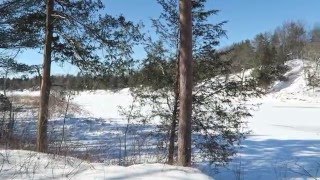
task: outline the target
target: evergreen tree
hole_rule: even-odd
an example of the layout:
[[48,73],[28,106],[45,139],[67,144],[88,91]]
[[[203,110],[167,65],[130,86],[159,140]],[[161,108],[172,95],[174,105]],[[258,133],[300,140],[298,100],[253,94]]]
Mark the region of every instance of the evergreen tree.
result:
[[[79,67],[81,71],[88,72],[92,74],[104,74],[109,70],[104,67],[107,66],[114,67],[123,65],[127,60],[131,60],[130,56],[134,43],[141,38],[139,31],[139,27],[128,21],[122,16],[115,18],[109,15],[98,14],[104,7],[100,0],[69,1],[55,0],[41,1],[43,0],[28,0],[24,1],[10,0],[5,0],[0,5],[0,16],[3,17],[0,24],[0,36],[5,38],[0,44],[0,47],[5,49],[22,48],[45,48],[42,80],[41,87],[40,109],[38,126],[38,145],[37,150],[43,152],[47,150],[47,140],[46,133],[48,105],[50,90],[50,72],[51,62],[68,62]],[[96,53],[101,50],[107,53],[104,57]]]
[[234,43],[231,47],[227,47],[224,51],[225,52],[222,56],[221,54],[221,59],[226,62],[230,62],[231,64],[231,71],[234,73],[238,73],[251,68],[255,68],[256,67],[255,56],[254,48],[250,40],[246,40],[238,43]]
[[[193,89],[194,93],[192,97],[193,108],[192,125],[191,129],[193,136],[192,140],[196,148],[200,149],[199,154],[203,156],[212,163],[222,164],[228,161],[231,156],[235,153],[235,146],[246,135],[241,130],[243,122],[241,118],[250,115],[249,110],[244,104],[249,97],[256,96],[261,93],[257,87],[254,79],[250,78],[227,78],[231,71],[231,63],[219,58],[221,52],[217,52],[215,48],[219,43],[219,38],[226,34],[222,27],[225,22],[213,24],[207,19],[219,11],[206,9],[205,0],[192,1],[193,25],[193,66],[195,87]],[[163,144],[160,148],[166,150],[168,156],[165,160],[171,164],[175,162],[177,153],[176,143],[177,139],[177,126],[180,109],[179,95],[177,79],[180,79],[177,73],[180,45],[180,34],[178,0],[157,0],[164,10],[160,15],[159,19],[153,20],[153,24],[159,37],[159,41],[149,43],[146,48],[147,54],[147,58],[142,61],[140,71],[138,72],[141,86],[136,86],[133,90],[143,110],[147,103],[150,111],[142,114],[143,122],[158,118],[163,122],[159,125],[158,133],[164,135]],[[240,103],[232,103],[232,98],[237,98]]]
[[180,103],[179,120],[178,143],[178,161],[179,165],[184,166],[191,166],[191,149],[192,145],[191,140],[192,108],[192,100],[193,80],[193,76],[192,43],[192,5],[191,0],[180,0],[179,4],[180,14],[180,42],[179,77],[179,84],[180,90],[179,97]]

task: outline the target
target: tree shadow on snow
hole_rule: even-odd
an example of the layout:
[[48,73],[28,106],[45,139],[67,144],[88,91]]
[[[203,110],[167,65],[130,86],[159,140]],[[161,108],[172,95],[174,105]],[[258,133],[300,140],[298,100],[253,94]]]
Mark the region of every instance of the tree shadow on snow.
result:
[[301,178],[303,179],[320,177],[320,140],[280,140],[271,139],[267,140],[259,141],[248,140],[244,141],[240,149],[238,154],[228,166],[224,168],[220,168],[220,173],[214,175],[215,179],[239,179],[254,180],[285,179]]
[[[161,135],[163,134],[155,133],[156,125],[130,124],[128,130],[127,128],[127,124],[118,124],[111,121],[113,120],[107,120],[99,118],[84,118],[66,118],[65,121],[61,118],[48,121],[48,136],[50,144],[49,145],[50,152],[54,153],[57,151],[64,151],[64,155],[76,156],[77,157],[93,161],[105,162],[107,160],[114,160],[114,164],[120,164],[124,157],[135,156],[136,159],[141,159],[146,156],[154,156],[159,154],[158,141]],[[16,122],[14,129],[15,129],[14,134],[21,139],[27,140],[32,143],[34,143],[36,138],[36,119],[29,118],[31,119],[21,119]],[[127,131],[127,135],[125,139],[125,136],[126,129]],[[62,138],[63,133],[65,138]],[[126,145],[126,152],[125,149],[125,143]],[[64,133],[63,132],[63,126],[64,128]]]

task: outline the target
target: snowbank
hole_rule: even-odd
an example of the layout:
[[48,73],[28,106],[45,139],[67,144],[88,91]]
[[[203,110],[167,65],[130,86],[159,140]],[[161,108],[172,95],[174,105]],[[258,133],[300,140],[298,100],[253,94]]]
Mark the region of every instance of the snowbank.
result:
[[0,179],[66,179],[85,180],[96,179],[94,180],[103,179],[108,179],[119,180],[123,179],[134,180],[174,180],[178,179],[185,180],[207,180],[211,178],[203,174],[198,170],[191,168],[178,167],[160,164],[149,164],[135,165],[127,167],[115,166],[106,166],[102,164],[91,164],[74,158],[50,155],[28,151],[16,150],[0,150],[0,161],[2,162],[0,168]]

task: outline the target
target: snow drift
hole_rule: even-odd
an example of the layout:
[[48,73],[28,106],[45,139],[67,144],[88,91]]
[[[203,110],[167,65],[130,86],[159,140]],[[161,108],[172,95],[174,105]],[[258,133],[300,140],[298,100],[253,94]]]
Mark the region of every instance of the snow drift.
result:
[[191,168],[178,167],[161,164],[147,164],[135,165],[127,167],[115,166],[106,166],[103,164],[93,164],[73,158],[27,151],[17,150],[0,150],[0,161],[2,162],[0,168],[0,179],[32,179],[36,180],[45,179],[65,179],[88,180],[92,179],[97,180],[111,179],[146,180],[152,179],[157,180],[167,179],[170,180],[182,179],[189,180],[208,180],[212,178],[203,174],[198,170]]

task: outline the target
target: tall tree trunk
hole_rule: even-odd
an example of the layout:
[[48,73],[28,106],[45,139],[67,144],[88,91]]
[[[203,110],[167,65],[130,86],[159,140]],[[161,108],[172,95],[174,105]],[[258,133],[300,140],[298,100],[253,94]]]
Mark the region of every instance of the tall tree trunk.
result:
[[9,68],[7,67],[6,66],[4,79],[3,88],[3,92],[5,97],[6,97],[7,83],[8,74]]
[[175,73],[176,75],[174,85],[174,105],[172,113],[171,123],[170,130],[169,142],[168,157],[168,164],[173,165],[174,163],[175,146],[176,134],[176,130],[178,121],[178,117],[179,97],[179,77],[180,79],[179,67],[180,59],[179,61],[180,55],[180,29],[178,29],[176,36],[176,69]]
[[40,152],[46,152],[48,148],[47,135],[48,108],[50,91],[51,84],[50,80],[51,60],[52,45],[53,35],[53,27],[52,16],[54,5],[54,0],[47,0],[46,19],[46,26],[45,45],[44,52],[43,71],[41,87],[40,98],[40,106],[38,123],[37,142],[37,151]]
[[177,117],[178,112],[179,94],[179,60],[177,60],[177,64],[176,77],[174,87],[174,105],[171,120],[171,124],[169,141],[168,160],[168,164],[172,165],[174,162],[174,152],[176,135]]
[[40,66],[35,66],[39,79],[39,86],[41,89],[42,77],[40,69]]
[[180,46],[180,100],[179,128],[178,137],[178,164],[181,166],[191,166],[191,130],[192,108],[192,89],[193,85],[192,52],[192,7],[191,0],[180,0],[180,33],[181,31],[180,39],[181,37]]

